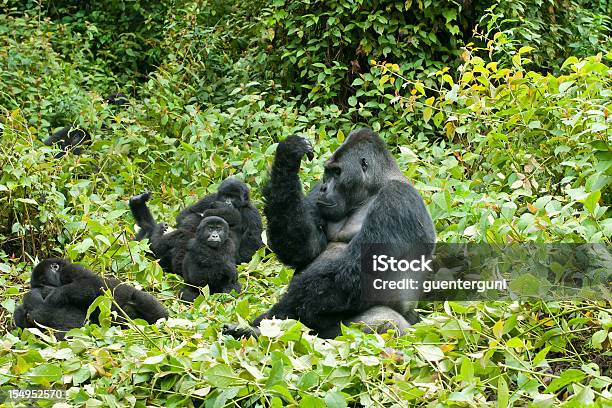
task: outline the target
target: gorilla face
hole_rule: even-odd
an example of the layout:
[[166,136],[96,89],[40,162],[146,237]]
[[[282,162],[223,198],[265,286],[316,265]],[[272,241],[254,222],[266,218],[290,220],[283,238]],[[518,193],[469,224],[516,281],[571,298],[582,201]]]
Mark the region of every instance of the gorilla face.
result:
[[249,200],[249,192],[247,186],[235,179],[228,178],[222,182],[218,190],[217,197],[217,201],[222,201],[233,206],[238,209],[243,208]]
[[33,270],[31,278],[31,288],[57,287],[62,286],[61,275],[61,270],[67,261],[60,259],[52,258],[41,261]]
[[370,140],[359,133],[351,133],[346,141],[325,164],[323,180],[319,190],[317,205],[323,217],[331,221],[339,221],[355,209],[360,207],[367,199],[375,194],[382,177],[376,177],[375,171],[376,167],[370,165],[375,161],[370,157],[372,149],[368,145]]
[[216,216],[210,216],[203,219],[197,229],[196,235],[199,242],[204,243],[208,246],[213,248],[217,248],[223,244],[227,240],[229,232],[229,226],[225,220]]

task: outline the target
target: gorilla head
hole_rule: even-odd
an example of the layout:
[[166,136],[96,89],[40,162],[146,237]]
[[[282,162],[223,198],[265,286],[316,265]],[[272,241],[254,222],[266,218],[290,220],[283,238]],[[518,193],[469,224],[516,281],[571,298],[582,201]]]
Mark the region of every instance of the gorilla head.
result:
[[235,209],[240,209],[249,203],[249,191],[247,185],[237,179],[231,178],[226,178],[221,184],[218,190],[216,200],[225,202],[225,203],[233,205]]
[[224,244],[228,237],[229,233],[229,225],[223,218],[215,216],[208,216],[203,219],[196,230],[196,238],[198,242],[203,243],[212,248],[217,248]]
[[317,204],[323,218],[332,221],[337,221],[342,219],[353,210],[360,207],[370,198],[375,196],[385,182],[392,178],[401,179],[402,175],[395,161],[386,148],[384,141],[375,133],[368,129],[358,129],[350,133],[347,139],[324,165],[324,174],[322,183],[319,190]]
[[68,261],[63,259],[51,258],[41,261],[33,270],[30,283],[31,288],[43,288],[51,286],[54,287],[62,286],[61,271]]

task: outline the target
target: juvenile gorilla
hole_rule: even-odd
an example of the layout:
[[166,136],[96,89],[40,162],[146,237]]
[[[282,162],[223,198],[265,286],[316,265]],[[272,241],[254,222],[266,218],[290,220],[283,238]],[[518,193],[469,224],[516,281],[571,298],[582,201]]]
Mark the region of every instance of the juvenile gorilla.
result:
[[430,257],[435,245],[435,232],[432,221],[421,197],[404,176],[381,138],[369,129],[354,130],[325,164],[323,179],[304,198],[298,173],[303,155],[313,158],[312,146],[304,139],[294,135],[279,143],[267,184],[263,191],[265,202],[264,212],[268,220],[268,244],[283,263],[295,267],[296,271],[285,294],[272,308],[255,319],[252,328],[241,328],[233,324],[226,327],[226,332],[236,336],[257,334],[257,327],[263,318],[298,319],[322,337],[334,337],[340,333],[340,323],[361,322],[371,329],[378,330],[395,326],[400,332],[417,319],[413,309],[418,297],[399,302],[365,302],[361,297],[361,245],[378,243],[400,248],[410,254],[416,248]]
[[236,249],[235,240],[230,231],[230,227],[224,218],[220,216],[210,215],[215,209],[205,211],[205,216],[197,228],[195,237],[189,240],[185,257],[183,263],[183,276],[187,285],[182,289],[181,296],[183,300],[192,301],[199,295],[198,287],[209,286],[210,293],[228,293],[234,290],[239,293],[241,288],[238,282],[238,277],[235,262]]
[[42,288],[34,288],[24,296],[22,303],[15,309],[14,316],[15,326],[23,328],[30,327],[34,328],[40,325],[53,328],[58,331],[55,334],[56,338],[63,339],[64,333],[74,328],[80,327],[84,325],[86,317],[86,311],[80,307],[70,306],[59,306],[49,307],[44,304],[46,295],[50,292]]
[[129,285],[125,284],[114,278],[104,278],[79,265],[71,263],[67,260],[50,258],[42,261],[34,268],[31,278],[31,291],[24,296],[23,304],[15,310],[15,322],[18,327],[35,327],[39,324],[62,331],[83,325],[87,310],[93,301],[106,289],[111,289],[114,298],[117,305],[113,304],[112,310],[117,312],[120,319],[119,324],[127,316],[131,319],[142,319],[151,324],[160,319],[168,316],[166,309],[152,296]]
[[[240,213],[240,224],[235,226],[229,225],[238,237],[235,243],[238,249],[236,263],[249,262],[254,254],[263,244],[261,237],[263,229],[261,216],[250,200],[248,185],[234,178],[228,178],[221,183],[217,193],[209,194],[195,204],[181,211],[176,219],[177,223],[176,230],[187,232],[194,234],[198,226],[204,217],[205,211],[211,208],[215,202],[223,202],[233,205]],[[146,238],[151,238],[158,225],[146,204],[150,197],[150,193],[146,192],[130,199],[129,204],[132,213],[140,230],[134,239],[139,240]],[[177,237],[176,242],[184,242],[183,237]],[[152,248],[156,256],[160,256]],[[168,245],[173,246],[172,241]]]
[[63,150],[55,155],[56,159],[63,157],[68,151],[72,149],[73,153],[77,155],[82,154],[82,147],[87,143],[91,142],[91,138],[88,132],[82,129],[67,126],[54,133],[44,141],[44,144],[48,146],[57,145]]
[[[173,273],[183,276],[183,262],[188,246],[188,241],[196,236],[197,225],[195,230],[188,229],[185,225],[173,231],[166,233],[167,225],[164,223],[158,223],[153,230],[153,234],[149,237],[151,250],[159,260],[160,266],[167,272]],[[235,261],[236,256],[235,249],[238,243],[238,232],[241,220],[240,213],[230,204],[223,202],[213,202],[210,209],[204,211],[203,217],[216,215],[223,218],[229,226],[230,232],[234,247],[231,254],[227,254]]]

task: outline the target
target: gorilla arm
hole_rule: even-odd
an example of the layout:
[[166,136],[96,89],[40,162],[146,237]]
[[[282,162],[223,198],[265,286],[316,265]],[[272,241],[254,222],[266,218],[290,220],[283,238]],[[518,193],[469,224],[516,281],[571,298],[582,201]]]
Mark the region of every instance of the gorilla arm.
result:
[[113,310],[117,312],[120,317],[124,317],[122,312],[125,312],[130,319],[142,319],[146,321],[150,324],[154,324],[159,318],[168,318],[168,313],[164,306],[153,296],[146,292],[137,289],[130,285],[116,281],[108,282],[109,286],[113,287],[113,297],[118,305],[113,304]]
[[213,193],[206,196],[194,204],[182,210],[176,218],[176,222],[177,228],[181,228],[184,224],[188,224],[190,226],[187,228],[195,230],[202,218],[202,213],[206,210],[210,208],[212,204],[216,201],[217,194]]
[[268,244],[282,262],[298,269],[305,267],[323,251],[327,242],[316,203],[318,192],[316,186],[308,196],[304,198],[298,173],[302,156],[313,157],[312,149],[306,140],[295,136],[291,136],[279,143],[268,181],[263,190],[265,201],[264,211],[268,221]]
[[91,273],[91,276],[75,280],[70,283],[55,288],[45,299],[45,303],[51,305],[66,305],[81,306],[86,308],[102,293],[102,289],[107,287],[102,277]]

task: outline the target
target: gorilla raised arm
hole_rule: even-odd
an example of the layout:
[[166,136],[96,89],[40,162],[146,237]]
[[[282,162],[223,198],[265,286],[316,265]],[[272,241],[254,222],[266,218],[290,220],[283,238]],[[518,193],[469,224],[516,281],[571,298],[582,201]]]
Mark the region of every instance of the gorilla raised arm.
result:
[[[298,173],[303,155],[313,158],[310,144],[303,138],[292,136],[279,144],[268,182],[264,189],[265,204],[264,212],[268,220],[268,243],[282,262],[295,267],[296,271],[287,291],[271,309],[254,320],[253,325],[257,326],[263,318],[297,318],[324,338],[339,335],[340,323],[361,322],[375,328],[387,320],[400,330],[409,326],[407,319],[413,318],[414,301],[383,304],[366,304],[361,300],[361,245],[377,243],[387,244],[410,251],[412,247],[425,245],[430,257],[436,240],[434,226],[421,197],[401,172],[382,139],[368,128],[352,131],[347,139],[325,164],[323,180],[304,198]],[[242,335],[257,331],[228,326],[229,334]]]

